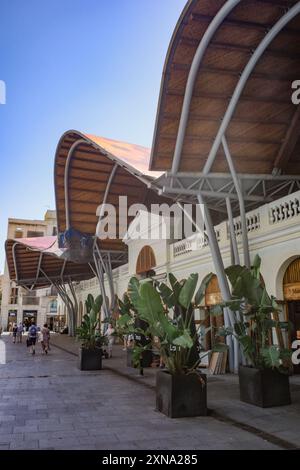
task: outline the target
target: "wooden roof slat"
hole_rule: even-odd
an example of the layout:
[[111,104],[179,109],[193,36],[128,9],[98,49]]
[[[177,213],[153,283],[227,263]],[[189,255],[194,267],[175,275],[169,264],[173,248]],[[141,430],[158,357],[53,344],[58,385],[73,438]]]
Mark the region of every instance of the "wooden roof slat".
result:
[[[275,161],[280,151],[287,139],[291,141],[289,156],[283,158],[281,171],[297,172],[297,165],[288,164],[288,160],[297,162],[295,150],[300,136],[295,135],[296,129],[292,131],[293,137],[288,135],[295,109],[291,101],[291,83],[300,72],[300,14],[286,26],[277,35],[256,64],[246,84],[226,132],[227,141],[236,165],[243,171],[241,165],[243,161],[245,172],[254,167],[257,155],[264,161],[255,172],[272,171],[271,160]],[[237,5],[218,28],[207,48],[200,65],[191,101],[189,118],[184,138],[184,143],[181,158],[180,170],[201,171],[210,151],[204,141],[214,140],[233,94],[240,76],[254,51],[271,28],[295,2],[286,2],[286,8],[282,8],[282,3],[256,0],[245,0]],[[210,22],[225,2],[211,0],[209,7],[200,0],[188,1],[176,27],[168,51],[165,63],[156,122],[150,165],[151,170],[171,170],[186,83],[190,67],[199,44]],[[221,161],[224,156],[218,155],[215,165],[219,168],[226,165]],[[191,157],[194,153],[198,155],[198,169]],[[247,160],[242,161],[242,150],[247,156]],[[264,127],[267,119],[270,129]],[[199,147],[195,143],[198,137]],[[287,152],[281,150],[282,155]]]

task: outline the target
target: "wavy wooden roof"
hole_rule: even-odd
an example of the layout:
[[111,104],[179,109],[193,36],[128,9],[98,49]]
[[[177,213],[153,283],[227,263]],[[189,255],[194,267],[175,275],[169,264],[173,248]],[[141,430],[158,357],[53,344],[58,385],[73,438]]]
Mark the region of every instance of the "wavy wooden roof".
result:
[[[270,174],[275,167],[277,172],[294,175],[300,173],[300,107],[291,103],[291,82],[300,78],[300,18],[298,14],[278,35],[264,53],[253,71],[242,94],[226,134],[237,172],[242,173]],[[219,27],[208,47],[199,69],[190,109],[189,119],[185,136],[179,171],[194,171],[201,172],[239,78],[251,56],[268,31],[284,13],[287,8],[296,4],[297,0],[244,0],[239,3]],[[150,170],[167,170],[171,169],[187,77],[197,48],[208,26],[218,11],[226,2],[222,0],[189,0],[177,24],[168,50],[163,73],[150,165]],[[212,172],[228,172],[228,166],[221,146],[211,169]]]
[[63,279],[67,280],[78,281],[93,278],[94,274],[88,264],[79,264],[64,260],[62,250],[58,249],[57,236],[51,237],[42,237],[10,239],[6,241],[5,247],[10,279],[16,281],[17,284],[31,289],[46,287],[51,285],[50,281]]
[[[128,206],[135,203],[144,203],[147,207],[152,203],[157,203],[163,201],[151,187],[151,181],[161,173],[147,171],[149,160],[149,149],[140,146],[94,136],[72,130],[65,133],[59,141],[56,153],[54,173],[58,230],[62,234],[67,228],[66,219],[65,188],[67,183],[69,194],[69,209],[70,227],[86,234],[94,236],[99,218],[96,214],[97,207],[103,202],[107,191],[106,202],[118,206],[119,196],[128,196]],[[120,238],[114,239],[101,240],[100,245],[101,250],[114,251],[126,251],[127,247]],[[71,148],[76,142],[79,143],[72,155],[69,166],[69,176],[65,179],[67,157]],[[117,167],[107,193],[108,182],[114,166]],[[128,218],[128,222],[119,226],[126,231],[132,218]],[[119,215],[117,210],[117,220]]]

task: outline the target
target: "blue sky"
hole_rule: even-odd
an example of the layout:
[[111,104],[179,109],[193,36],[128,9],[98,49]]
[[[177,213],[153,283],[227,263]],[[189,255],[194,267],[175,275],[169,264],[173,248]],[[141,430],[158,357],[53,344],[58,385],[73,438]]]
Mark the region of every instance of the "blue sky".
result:
[[54,208],[53,166],[55,149],[59,138],[64,131],[73,128],[94,134],[147,146],[151,145],[162,70],[167,49],[174,27],[187,0],[25,0],[0,0],[0,80],[5,80],[7,92],[7,105],[0,105],[0,147],[1,169],[0,202],[0,273],[4,266],[4,242],[6,237],[8,217],[42,218],[47,208]]

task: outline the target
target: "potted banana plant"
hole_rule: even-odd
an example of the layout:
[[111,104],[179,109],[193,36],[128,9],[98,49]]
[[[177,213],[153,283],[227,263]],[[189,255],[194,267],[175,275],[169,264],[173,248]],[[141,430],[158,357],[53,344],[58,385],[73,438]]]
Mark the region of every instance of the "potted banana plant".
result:
[[78,364],[80,370],[102,370],[102,358],[103,352],[102,347],[105,343],[105,337],[101,334],[100,327],[100,315],[102,303],[103,300],[101,294],[95,299],[90,293],[85,303],[87,312],[84,316],[81,326],[77,330],[77,339],[81,342],[81,346],[79,349],[79,359]]
[[127,355],[127,366],[141,369],[150,367],[152,362],[152,353],[151,349],[136,349],[137,346],[141,345],[145,346],[150,344],[149,338],[146,337],[144,333],[147,326],[145,322],[141,322],[137,316],[136,312],[127,292],[125,292],[122,299],[117,298],[120,316],[120,317],[117,321],[116,328],[117,326],[117,332],[120,337],[128,336],[132,336],[132,345],[127,347],[126,353]]
[[157,284],[148,279],[141,281],[134,277],[129,281],[128,294],[138,317],[148,325],[147,330],[143,333],[151,338],[156,339],[161,357],[165,365],[165,369],[157,372],[156,381],[156,406],[159,411],[172,418],[199,416],[205,416],[207,412],[207,395],[206,376],[197,369],[200,362],[198,351],[198,337],[194,320],[194,307],[202,302],[210,276],[206,277],[197,292],[198,274],[191,274],[188,279],[179,282],[173,275],[169,275],[170,287],[163,283]]
[[226,273],[232,287],[232,300],[221,305],[229,307],[235,314],[235,321],[234,328],[223,329],[219,333],[224,336],[229,334],[235,336],[240,343],[245,359],[245,364],[240,366],[239,375],[240,397],[242,401],[262,407],[269,407],[291,404],[289,381],[289,375],[292,369],[291,358],[292,352],[281,344],[274,344],[273,338],[274,332],[289,328],[288,322],[282,322],[278,320],[280,310],[275,298],[267,293],[260,274],[261,260],[257,255],[251,269],[238,265],[227,268]]

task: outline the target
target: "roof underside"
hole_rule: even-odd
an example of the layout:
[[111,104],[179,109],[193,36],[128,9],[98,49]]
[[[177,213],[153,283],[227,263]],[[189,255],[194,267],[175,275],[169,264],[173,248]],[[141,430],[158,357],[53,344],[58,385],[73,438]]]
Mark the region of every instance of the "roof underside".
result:
[[[245,87],[226,133],[227,141],[238,173],[271,174],[275,167],[281,174],[300,175],[300,110],[291,101],[292,90],[291,83],[300,77],[300,15],[297,15],[277,36],[259,60]],[[207,49],[199,69],[192,99],[179,170],[183,172],[201,172],[238,81],[252,54],[270,29],[283,14],[287,8],[296,4],[297,0],[244,0],[237,5],[217,30]],[[177,25],[167,54],[161,87],[150,167],[151,170],[167,170],[171,169],[180,117],[188,74],[197,48],[208,26],[218,11],[226,2],[222,0],[190,0],[187,5]],[[211,172],[229,172],[221,145],[211,170]]]
[[[159,197],[156,192],[149,188],[157,173],[151,173],[147,170],[149,158],[149,150],[143,147],[88,135],[75,131],[68,131],[62,137],[57,148],[55,163],[55,186],[58,229],[60,233],[71,227],[83,233],[94,236],[99,218],[96,214],[98,206],[104,202],[112,204],[117,208],[117,239],[111,238],[99,241],[99,249],[113,252],[127,252],[127,247],[119,236],[120,230],[126,232],[132,218],[128,217],[128,221],[119,221],[119,213],[118,208],[119,196],[127,196],[128,206],[135,203],[142,203],[148,206],[152,203],[157,203],[165,199]],[[69,221],[70,227],[67,227],[66,219],[65,190],[67,184],[69,195]],[[69,165],[68,176],[65,179],[67,158],[72,145],[81,141],[72,154]],[[110,175],[116,165],[114,175],[109,185]]]
[[94,274],[88,264],[77,264],[70,261],[65,261],[62,255],[62,251],[58,248],[57,241],[57,237],[35,237],[37,238],[15,239],[10,239],[6,241],[5,247],[10,279],[16,281],[17,284],[24,287],[33,289],[38,288],[47,287],[51,285],[51,281],[64,280],[78,281],[93,278]]

